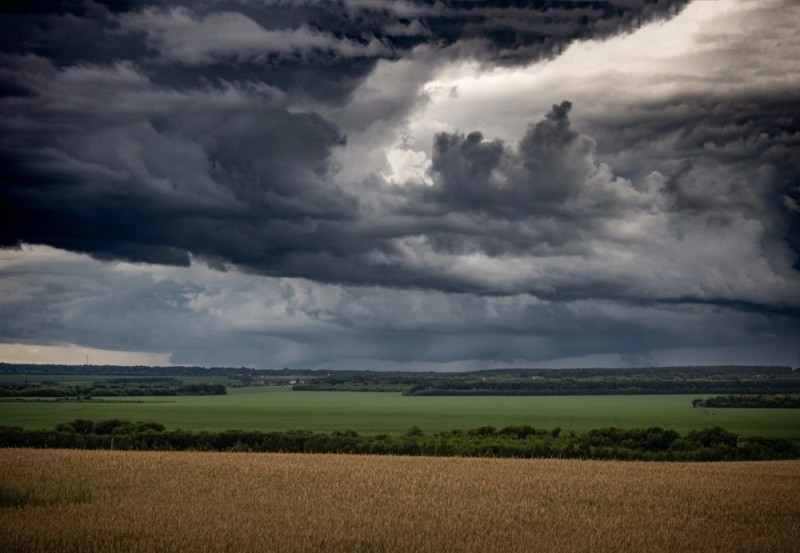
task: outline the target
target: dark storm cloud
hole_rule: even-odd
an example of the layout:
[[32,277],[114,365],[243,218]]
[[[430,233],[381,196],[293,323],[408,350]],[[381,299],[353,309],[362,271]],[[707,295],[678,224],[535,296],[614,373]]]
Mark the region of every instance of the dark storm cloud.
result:
[[[570,211],[581,207],[581,216],[586,217],[588,207],[605,210],[624,207],[625,183],[613,183],[613,178],[593,161],[594,140],[573,130],[569,120],[570,102],[565,101],[553,107],[543,120],[530,127],[514,151],[498,140],[485,140],[482,134],[476,130],[468,135],[441,133],[435,137],[431,170],[436,180],[436,186],[426,191],[430,199],[439,200],[442,210],[456,208],[461,211],[473,211],[487,213],[503,218],[529,217],[534,214],[561,214],[568,217]],[[586,192],[592,194],[591,205],[578,205]],[[601,197],[604,192],[610,195],[607,199]],[[615,184],[622,189],[616,194]]]
[[153,262],[188,263],[188,252],[226,259],[262,259],[290,245],[266,241],[270,229],[302,219],[338,220],[354,216],[355,202],[326,182],[328,152],[346,141],[334,126],[314,113],[291,113],[274,101],[271,91],[210,88],[189,93],[160,90],[127,63],[110,67],[78,66],[60,70],[37,57],[8,57],[5,62],[13,67],[19,88],[30,93],[5,98],[3,161],[2,238],[7,245],[20,240],[88,252],[103,258],[116,257]]
[[[593,138],[572,126],[569,101],[555,105],[514,146],[476,132],[439,134],[434,141],[430,176],[434,184],[393,188],[376,176],[362,184],[340,182],[330,154],[347,146],[347,137],[332,121],[293,104],[301,95],[334,106],[342,104],[381,58],[398,59],[414,44],[441,47],[448,53],[509,62],[549,55],[554,44],[567,45],[572,38],[634,26],[639,19],[616,4],[568,4],[525,10],[518,5],[354,3],[336,11],[327,4],[241,4],[225,2],[202,7],[136,5],[116,13],[92,4],[20,19],[31,39],[6,45],[2,61],[2,189],[0,193],[0,241],[8,247],[23,241],[88,253],[98,258],[187,265],[193,256],[223,270],[228,264],[263,275],[302,277],[323,282],[494,294],[529,293],[555,302],[594,298],[650,303],[664,301],[743,301],[754,306],[797,302],[786,264],[797,260],[797,143],[792,91],[759,99],[731,96],[680,98],[667,105],[642,106],[592,129]],[[755,248],[746,255],[754,264],[738,278],[736,256],[712,244],[726,233]],[[59,30],[94,38],[110,48],[58,48]],[[721,279],[697,268],[705,247],[713,249]],[[398,101],[364,110],[380,120],[411,104]],[[640,17],[671,12],[668,4],[636,4]],[[389,15],[408,32],[381,32]],[[751,283],[767,276],[778,283],[759,291]]]
[[[434,182],[432,186],[421,186],[411,189],[406,211],[418,218],[417,224],[424,228],[430,246],[436,251],[458,254],[480,252],[493,256],[526,254],[535,256],[591,254],[591,241],[606,234],[605,226],[630,214],[652,209],[658,197],[637,189],[632,182],[615,176],[610,168],[595,159],[595,140],[572,129],[569,117],[572,103],[565,101],[551,109],[540,122],[530,126],[515,148],[499,140],[486,140],[478,130],[469,134],[441,133],[435,137],[430,173]],[[586,288],[589,294],[610,293],[591,286]],[[453,210],[462,214],[460,220],[449,216]]]
[[[603,155],[612,156],[616,147],[642,146],[648,153],[647,161],[658,160],[652,145],[657,140],[668,139],[670,148],[661,150],[661,162],[674,161],[676,152],[682,156],[700,156],[726,163],[749,162],[758,159],[765,163],[780,164],[780,170],[789,171],[786,178],[800,170],[797,130],[800,126],[800,117],[793,108],[800,94],[796,89],[779,89],[750,91],[737,94],[678,94],[668,99],[652,102],[643,102],[624,113],[592,118],[587,121],[592,133],[599,141]],[[623,168],[624,164],[616,161],[615,166]]]
[[647,102],[622,114],[608,114],[585,122],[597,139],[597,154],[622,174],[636,180],[653,171],[659,171],[667,178],[665,191],[671,209],[688,216],[705,218],[710,224],[724,224],[743,214],[755,220],[761,220],[769,232],[786,241],[791,250],[795,267],[800,267],[800,219],[797,208],[800,197],[800,120],[796,107],[800,102],[800,91],[777,88],[733,95],[679,95],[665,102]]
[[[495,294],[530,293],[553,301],[598,298],[651,302],[680,298],[697,301],[738,300],[754,303],[795,302],[797,294],[781,295],[788,283],[757,291],[747,283],[758,277],[743,274],[740,285],[718,280],[697,284],[694,279],[705,278],[690,247],[666,252],[651,251],[650,236],[619,231],[629,223],[669,221],[664,230],[679,241],[726,222],[748,243],[759,244],[750,259],[765,257],[786,280],[782,237],[775,235],[775,219],[789,221],[793,213],[768,208],[776,190],[741,179],[761,173],[770,177],[770,161],[733,173],[701,148],[686,146],[691,162],[658,161],[659,153],[642,145],[642,163],[665,173],[627,179],[596,158],[597,142],[571,126],[569,101],[557,104],[513,146],[472,133],[442,133],[435,139],[430,185],[412,185],[399,189],[376,181],[380,210],[364,207],[358,188],[343,189],[332,177],[337,168],[329,160],[331,150],[345,146],[345,139],[331,123],[312,113],[287,111],[283,95],[271,87],[222,85],[182,92],[157,87],[131,64],[58,68],[37,57],[7,57],[20,86],[30,92],[5,99],[12,107],[2,123],[15,131],[5,148],[2,233],[9,246],[19,239],[89,253],[99,258],[186,265],[192,255],[222,269],[228,264],[269,276],[299,276],[323,282],[381,285]],[[671,270],[681,277],[665,283],[650,274],[661,261],[643,259],[678,254],[687,259],[671,259]],[[743,141],[762,148],[763,124]],[[718,270],[735,270],[737,261],[729,257],[718,260]],[[681,129],[676,140],[691,143]]]
[[202,3],[186,1],[158,2],[143,1],[101,2],[75,1],[7,2],[0,9],[0,24],[4,32],[0,42],[3,52],[44,56],[60,66],[78,63],[107,63],[127,59],[147,66],[155,82],[169,86],[196,86],[210,79],[256,80],[274,85],[291,94],[340,105],[380,59],[399,59],[415,47],[427,45],[440,49],[451,49],[492,62],[522,63],[558,53],[573,40],[607,36],[632,29],[654,19],[672,16],[687,4],[689,0],[656,0],[637,2],[520,2],[454,1],[445,3],[424,1],[316,1],[292,2],[233,0]]
[[[396,241],[411,233],[417,221],[390,216],[376,221],[360,211],[358,193],[335,183],[330,154],[348,141],[336,125],[314,112],[291,107],[300,97],[339,106],[382,58],[397,60],[416,46],[468,56],[521,62],[547,55],[575,39],[629,30],[649,19],[672,15],[686,2],[598,3],[378,2],[343,2],[259,3],[230,1],[209,3],[81,2],[9,3],[2,12],[1,133],[0,244],[37,243],[90,254],[98,258],[186,265],[192,255],[224,268],[226,262],[267,275],[287,275],[356,283],[385,282],[399,286],[447,286],[448,276],[403,263],[404,249]],[[570,171],[539,156],[540,170]],[[533,137],[530,148],[542,148],[547,137]],[[387,279],[387,266],[398,265]]]

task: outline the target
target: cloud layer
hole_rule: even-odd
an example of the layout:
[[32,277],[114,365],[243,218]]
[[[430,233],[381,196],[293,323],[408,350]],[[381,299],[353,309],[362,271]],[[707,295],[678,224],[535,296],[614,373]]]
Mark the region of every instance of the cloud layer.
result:
[[[10,3],[0,18],[0,198],[0,246],[35,244],[88,255],[109,265],[35,248],[8,253],[0,269],[8,296],[0,304],[0,340],[10,343],[75,344],[104,349],[170,352],[174,362],[331,365],[353,362],[386,364],[521,363],[607,354],[646,361],[651,351],[751,342],[755,352],[785,342],[800,328],[800,124],[796,111],[800,90],[790,71],[799,62],[784,50],[796,41],[788,21],[800,19],[798,8],[731,1],[719,34],[706,29],[692,34],[690,50],[648,67],[646,77],[620,68],[582,79],[579,70],[560,76],[545,99],[492,88],[477,105],[502,110],[493,94],[509,96],[509,115],[457,111],[479,87],[434,84],[460,64],[476,67],[474,82],[553,69],[576,48],[625,33],[645,33],[682,13],[688,1],[639,1],[585,3],[409,2],[36,3]],[[182,341],[154,331],[175,325],[187,329]],[[425,112],[442,104],[444,121],[425,119]],[[517,134],[493,135],[507,117]],[[168,266],[135,269],[129,262]],[[770,60],[782,50],[782,65]],[[453,127],[459,119],[475,127]]]

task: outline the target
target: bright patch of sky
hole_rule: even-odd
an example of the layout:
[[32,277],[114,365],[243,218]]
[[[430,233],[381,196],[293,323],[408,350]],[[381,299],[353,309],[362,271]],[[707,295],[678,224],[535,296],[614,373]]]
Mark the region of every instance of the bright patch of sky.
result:
[[[673,19],[646,25],[636,31],[606,40],[575,42],[556,58],[522,67],[488,67],[476,61],[460,62],[443,67],[423,88],[428,98],[412,115],[391,146],[385,149],[390,168],[383,173],[394,182],[427,180],[425,174],[430,165],[430,146],[435,134],[443,131],[468,133],[479,129],[488,140],[499,138],[514,145],[531,123],[539,119],[555,104],[567,99],[575,105],[571,117],[575,127],[580,128],[584,117],[625,110],[637,103],[666,98],[675,93],[702,92],[718,85],[719,79],[726,79],[729,87],[790,86],[800,84],[800,71],[791,57],[777,60],[764,43],[770,41],[795,42],[800,46],[800,39],[792,38],[791,27],[774,27],[769,19],[753,16],[753,9],[774,6],[781,3],[767,0],[702,0],[693,3]],[[742,42],[734,49],[723,45],[723,39],[729,43]],[[749,49],[739,48],[747,42]]]

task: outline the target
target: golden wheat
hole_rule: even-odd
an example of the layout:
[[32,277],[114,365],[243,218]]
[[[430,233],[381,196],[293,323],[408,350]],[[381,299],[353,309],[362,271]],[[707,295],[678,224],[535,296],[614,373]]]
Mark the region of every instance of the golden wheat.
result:
[[710,464],[447,458],[379,457],[322,455],[0,450],[0,551],[116,552],[222,551],[435,552],[704,551],[797,551],[800,543],[800,462],[751,462]]

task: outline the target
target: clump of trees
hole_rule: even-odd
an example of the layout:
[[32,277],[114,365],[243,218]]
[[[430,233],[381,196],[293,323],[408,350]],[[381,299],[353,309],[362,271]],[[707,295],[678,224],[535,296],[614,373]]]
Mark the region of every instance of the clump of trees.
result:
[[757,395],[729,395],[706,398],[707,399],[695,399],[691,402],[694,407],[713,408],[723,408],[727,407],[746,408],[800,408],[800,394],[759,394]]
[[691,431],[683,436],[672,430],[655,427],[642,429],[600,428],[579,435],[562,433],[560,429],[546,430],[524,425],[508,426],[500,429],[490,426],[428,434],[416,426],[403,434],[363,436],[351,430],[322,433],[303,430],[272,432],[229,430],[221,432],[170,430],[156,422],[129,422],[116,419],[97,421],[77,419],[48,430],[32,430],[15,427],[0,427],[0,447],[74,448],[140,450],[177,450],[377,454],[406,455],[546,458],[566,458],[677,461],[800,459],[800,446],[788,440],[753,437],[744,439],[719,427]]

